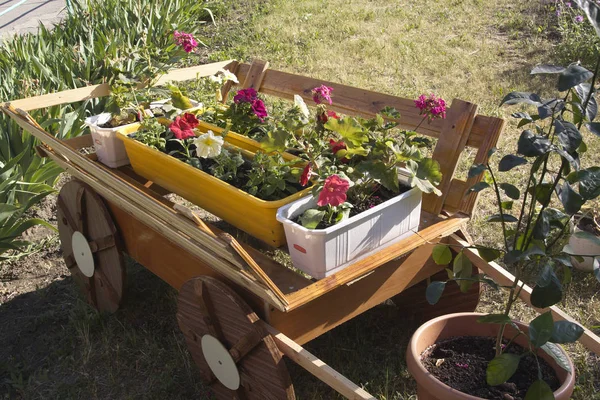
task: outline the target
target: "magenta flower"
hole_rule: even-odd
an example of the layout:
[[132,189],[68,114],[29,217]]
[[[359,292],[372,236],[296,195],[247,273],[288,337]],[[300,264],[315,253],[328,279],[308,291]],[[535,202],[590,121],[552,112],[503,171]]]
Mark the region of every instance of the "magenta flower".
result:
[[256,100],[258,95],[256,90],[254,88],[250,87],[251,88],[243,89],[239,90],[234,97],[233,101],[237,104],[242,103],[244,102],[251,103],[255,100]]
[[442,119],[446,118],[446,103],[441,97],[437,97],[433,94],[430,94],[428,98],[426,95],[422,94],[418,99],[414,101],[416,107],[420,110],[420,114],[428,117],[430,121],[436,118],[440,118]]
[[327,101],[331,106],[332,102],[331,97],[331,93],[333,90],[333,88],[323,85],[320,86],[315,88],[310,92],[313,94],[313,99],[316,104],[320,104],[325,101]]
[[264,102],[260,99],[254,99],[256,100],[252,101],[251,106],[252,110],[257,117],[258,117],[261,122],[264,122],[264,120],[268,115]]
[[584,19],[583,16],[579,15],[577,15],[574,20],[576,23],[580,23],[583,22]]
[[349,185],[348,181],[334,174],[328,177],[324,182],[324,186],[320,192],[317,203],[318,206],[324,206],[328,205],[333,206],[338,206],[344,203],[347,198],[346,193],[349,189]]
[[181,46],[185,52],[189,53],[193,51],[198,45],[197,41],[195,39],[192,34],[184,33],[185,32],[174,31],[174,39],[177,45]]

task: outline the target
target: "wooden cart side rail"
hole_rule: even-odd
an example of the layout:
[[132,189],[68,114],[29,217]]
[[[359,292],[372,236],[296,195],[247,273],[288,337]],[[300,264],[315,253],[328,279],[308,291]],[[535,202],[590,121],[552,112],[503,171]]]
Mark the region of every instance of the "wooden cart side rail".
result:
[[290,359],[299,365],[342,395],[347,398],[353,400],[374,400],[375,398],[363,389],[332,368],[317,357],[308,351],[288,337],[271,326],[261,321],[262,326],[273,336],[280,351]]
[[[101,84],[89,86],[58,92],[18,100],[10,101],[13,107],[26,111],[30,111],[42,108],[69,103],[77,102],[110,95],[110,85],[106,83]],[[193,79],[200,77],[213,75],[223,68],[228,69],[231,65],[238,64],[232,60],[225,61],[202,65],[174,70],[162,75],[154,85],[159,85],[171,81],[183,81]]]
[[146,195],[130,184],[91,161],[12,110],[9,106],[3,106],[2,110],[23,128],[52,148],[46,151],[51,158],[68,171],[88,184],[103,196],[121,206],[128,212],[134,213],[141,220],[151,223],[151,227],[157,229],[173,240],[183,243],[188,251],[199,256],[225,276],[268,302],[277,308],[285,311],[288,303],[286,297],[282,298],[263,285],[253,276],[245,272],[245,265],[227,244],[213,238],[201,230],[191,221],[151,197]]
[[[509,285],[514,281],[515,277],[495,262],[487,262],[481,258],[477,250],[472,248],[465,248],[464,252],[473,263],[474,265],[501,285]],[[532,288],[525,284],[520,292],[519,296],[525,303],[540,313],[551,311],[554,320],[562,320],[576,323],[583,327],[583,326],[555,305],[545,309],[540,309],[531,305],[531,298]],[[588,349],[598,355],[600,355],[600,337],[588,329],[584,327],[584,332],[578,341]],[[449,237],[451,245],[469,246],[469,244],[456,235],[452,235]]]

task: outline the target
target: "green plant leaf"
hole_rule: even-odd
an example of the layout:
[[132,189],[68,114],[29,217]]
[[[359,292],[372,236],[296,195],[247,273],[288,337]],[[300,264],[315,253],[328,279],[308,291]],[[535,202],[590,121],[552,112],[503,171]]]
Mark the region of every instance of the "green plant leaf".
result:
[[500,215],[500,214],[490,216],[487,220],[487,222],[501,222],[502,220],[502,216],[503,216],[505,222],[510,223],[519,221],[518,220],[518,219],[512,215],[508,214],[504,214]]
[[[467,279],[472,277],[473,269],[472,263],[462,250],[457,255],[454,260],[453,265],[453,270],[455,277],[460,278]],[[461,292],[466,293],[474,281],[464,280],[457,281],[460,288]]]
[[548,342],[543,345],[540,348],[555,360],[559,366],[568,372],[572,372],[570,366],[569,361],[566,355],[562,350],[560,346],[551,342]]
[[520,193],[519,189],[515,186],[511,184],[507,183],[500,183],[499,186],[510,199],[516,200],[520,198]]
[[568,182],[564,182],[559,191],[558,196],[562,203],[567,214],[572,215],[576,213],[580,210],[582,205],[585,203],[585,199],[579,194],[572,189]]
[[542,100],[538,95],[534,93],[524,92],[512,92],[507,95],[503,99],[500,104],[500,106],[505,105],[512,105],[520,103],[524,103],[539,106]]
[[584,114],[583,111],[583,102],[587,99],[590,89],[591,85],[588,83],[581,83],[574,88],[580,101],[576,104],[580,112],[585,115],[588,121],[593,121],[597,114],[598,110],[598,106],[594,96],[590,96],[587,108]]
[[551,338],[553,331],[554,326],[554,322],[550,310],[540,315],[530,322],[529,327],[529,337],[531,342],[534,346],[539,347],[546,343]]
[[487,383],[491,386],[496,386],[505,382],[513,376],[517,369],[520,361],[520,356],[509,353],[504,353],[498,356],[497,356],[489,362],[486,372],[486,377]]
[[528,389],[524,400],[555,400],[555,398],[552,390],[546,382],[542,380],[536,380]]
[[570,122],[566,121],[557,120],[554,121],[555,128],[555,132],[558,136],[559,140],[564,147],[567,152],[571,153],[576,151],[579,147],[582,141],[582,136],[576,126]]
[[362,146],[362,144],[368,142],[368,137],[367,133],[356,119],[347,117],[341,119],[329,118],[324,127],[329,130],[336,132],[343,138],[345,142],[349,142],[358,147]]
[[490,184],[486,183],[488,182],[479,182],[472,186],[468,191],[469,192],[479,192],[486,189],[490,187]]
[[493,261],[499,258],[501,254],[499,250],[491,248],[483,247],[478,247],[477,249],[480,256],[482,258],[486,261],[489,262]]
[[530,130],[524,130],[520,136],[518,142],[518,153],[523,155],[526,157],[536,157],[544,154],[548,152],[551,148],[551,143],[547,138],[542,136],[536,135]]
[[592,72],[579,65],[575,64],[572,64],[560,73],[558,80],[557,89],[561,92],[565,91],[582,83],[587,81],[592,78],[593,74]]
[[554,324],[551,337],[549,340],[554,343],[571,343],[576,341],[580,338],[584,331],[584,329],[579,325],[575,323],[568,321],[555,321]]
[[571,184],[578,183],[579,185],[579,194],[586,200],[592,200],[600,196],[600,167],[596,166],[576,171],[568,175],[567,179]]
[[510,154],[508,154],[501,159],[499,163],[498,170],[502,172],[508,171],[520,165],[527,164],[527,160],[525,158]]
[[600,257],[596,257],[594,258],[593,267],[593,272],[597,280],[600,282]]
[[486,165],[484,164],[475,164],[470,167],[468,174],[468,178],[472,178],[476,177],[485,171],[486,167]]
[[564,68],[565,67],[548,64],[541,64],[536,66],[532,69],[531,74],[557,74],[562,72],[566,69]]
[[398,192],[399,188],[398,174],[395,168],[390,168],[382,161],[366,161],[359,164],[358,163],[357,170],[364,173],[368,173],[374,180],[382,185],[387,189],[393,192]]
[[479,323],[502,324],[509,324],[512,322],[511,320],[507,315],[503,314],[488,314],[486,315],[478,318],[477,321]]
[[552,267],[546,265],[538,277],[535,287],[533,288],[530,300],[532,305],[542,309],[556,304],[562,300],[562,293],[563,289],[560,281],[556,275]]
[[426,298],[429,304],[434,305],[438,302],[442,295],[446,285],[446,282],[438,281],[434,281],[429,284],[426,290]]
[[300,221],[303,226],[308,229],[316,229],[319,224],[323,219],[325,215],[326,211],[321,211],[314,209],[307,209],[300,218]]
[[451,251],[447,245],[439,244],[433,247],[432,253],[432,257],[435,263],[439,265],[445,265],[449,264],[452,260],[452,255]]
[[586,123],[585,125],[591,133],[592,133],[597,136],[600,136],[600,122],[593,122],[589,123]]

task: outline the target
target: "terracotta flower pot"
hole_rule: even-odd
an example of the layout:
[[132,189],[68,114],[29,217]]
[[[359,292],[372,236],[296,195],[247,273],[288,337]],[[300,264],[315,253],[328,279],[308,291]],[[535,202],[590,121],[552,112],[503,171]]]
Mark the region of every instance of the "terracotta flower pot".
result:
[[[476,400],[481,398],[463,393],[444,384],[431,374],[421,363],[421,353],[427,348],[439,340],[455,336],[488,336],[495,337],[501,325],[495,324],[482,324],[475,320],[485,314],[475,313],[457,313],[443,316],[430,320],[421,326],[413,335],[409,344],[406,357],[409,371],[418,384],[418,400]],[[549,356],[541,350],[538,355],[548,362],[556,373],[561,385],[554,393],[555,399],[560,400],[566,400],[570,399],[574,386],[575,378],[573,373],[569,373],[562,368]],[[512,327],[507,326],[504,335],[509,338],[513,337],[516,331]],[[525,347],[527,340],[522,334],[514,342]],[[517,324],[523,332],[528,333],[528,326],[517,322]],[[567,356],[568,361],[572,371],[575,371],[572,362]]]

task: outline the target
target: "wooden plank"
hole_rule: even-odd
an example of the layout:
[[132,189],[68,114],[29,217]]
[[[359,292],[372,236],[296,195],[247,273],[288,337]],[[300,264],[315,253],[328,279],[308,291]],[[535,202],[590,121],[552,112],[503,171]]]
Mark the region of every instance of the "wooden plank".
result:
[[[520,298],[527,304],[540,313],[551,311],[554,320],[562,320],[576,323],[584,328],[584,332],[578,341],[584,345],[589,350],[600,355],[600,337],[585,327],[556,306],[552,306],[545,309],[540,309],[531,305],[531,298],[532,289],[528,285],[524,285],[520,293]],[[477,267],[484,273],[488,275],[501,285],[511,285],[516,277],[496,263],[492,262],[488,263],[480,257],[478,251],[472,248],[465,248],[464,252],[473,263]],[[450,244],[465,246],[469,246],[468,242],[461,239],[456,235],[450,235]]]
[[447,194],[443,209],[447,211],[454,212],[458,212],[460,210],[465,193],[467,189],[467,184],[465,181],[457,179],[453,179]]
[[392,260],[376,269],[370,274],[359,280],[347,285],[342,285],[313,299],[303,306],[286,312],[282,312],[274,309],[269,310],[267,321],[273,326],[284,333],[298,343],[303,344],[317,337],[392,297],[441,270],[443,268],[433,263],[428,263],[433,245],[439,241],[439,237],[431,240],[431,244],[425,244],[418,248],[409,256],[399,260]]
[[357,400],[374,400],[374,397],[322,361],[285,335],[266,323],[260,322],[273,337],[280,351],[289,358],[342,395],[348,399]]
[[90,134],[87,134],[83,135],[68,139],[64,140],[63,139],[63,143],[68,146],[75,150],[91,147],[93,146],[93,142],[92,135]]
[[451,107],[447,114],[444,127],[441,133],[432,157],[439,162],[442,174],[442,180],[437,188],[443,193],[440,197],[432,193],[423,195],[423,209],[434,214],[439,214],[442,210],[447,195],[461,154],[466,145],[467,140],[477,111],[477,105],[456,99],[454,99]]
[[249,70],[244,79],[242,86],[243,89],[252,88],[258,91],[264,78],[266,70],[268,69],[269,63],[261,60],[254,60],[251,65]]
[[[478,164],[487,163],[488,159],[488,154],[491,149],[495,147],[506,123],[503,119],[491,119],[488,129],[488,132],[479,148],[474,160],[474,164]],[[477,192],[466,194],[466,190],[467,190],[483,179],[483,173],[475,177],[468,178],[465,186],[465,190],[463,196],[461,196],[461,203],[458,209],[462,212],[468,215],[471,215],[476,203],[479,193]]]
[[[110,95],[110,85],[104,82],[103,84],[95,85],[53,93],[12,101],[11,103],[13,107],[27,111],[63,104],[77,102]],[[198,77],[213,75],[222,68],[226,68],[232,61],[228,60],[226,61],[174,70],[167,73],[159,78],[156,85],[164,84],[169,81],[181,81],[193,79]]]
[[421,246],[428,244],[440,237],[444,237],[449,235],[457,230],[468,221],[467,217],[461,214],[456,215],[438,222],[421,230],[416,234],[402,240],[370,256],[356,262],[333,275],[320,280],[307,287],[296,292],[288,296],[290,310],[300,307],[338,287],[346,284],[361,277],[382,265],[392,260],[410,252]]

